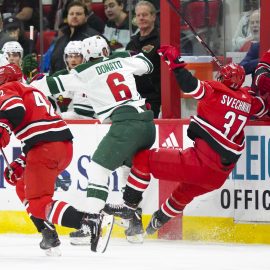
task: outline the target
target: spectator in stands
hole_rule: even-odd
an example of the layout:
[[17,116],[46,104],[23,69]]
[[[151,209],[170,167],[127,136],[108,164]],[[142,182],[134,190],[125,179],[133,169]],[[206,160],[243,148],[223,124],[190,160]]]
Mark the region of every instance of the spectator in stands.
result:
[[0,48],[2,48],[5,42],[10,41],[18,41],[23,48],[25,54],[29,54],[33,51],[35,51],[32,45],[32,41],[28,38],[25,35],[24,29],[23,29],[21,21],[15,17],[12,16],[5,19],[4,18],[3,25],[3,31],[9,36],[8,41],[6,37],[2,40],[1,38],[0,43]]
[[259,42],[260,38],[260,10],[256,10],[251,14],[250,19],[249,25],[250,29],[250,35],[247,39],[243,46],[239,49],[243,52],[248,51],[252,43],[257,42]]
[[150,104],[154,114],[157,119],[160,111],[161,101],[161,92],[160,69],[160,58],[157,52],[160,46],[160,39],[159,30],[155,24],[156,16],[156,10],[153,4],[148,1],[139,1],[135,7],[135,17],[139,32],[135,35],[131,37],[131,41],[127,44],[126,49],[138,53],[142,52],[153,64],[155,68],[153,73],[140,76],[135,76],[137,88],[142,97],[146,98],[146,102]]
[[63,59],[64,49],[68,43],[68,42],[76,40],[82,40],[88,37],[100,34],[96,30],[90,27],[87,23],[88,10],[86,6],[79,1],[75,1],[70,3],[68,7],[67,25],[62,31],[63,34],[56,40],[54,49],[53,50],[51,60],[51,64],[50,75],[60,70],[65,68],[65,64]]
[[107,16],[108,20],[105,26],[104,32],[104,36],[109,40],[110,44],[112,50],[124,50],[126,46],[130,40],[130,36],[135,32],[137,27],[133,25],[130,33],[129,24],[129,17],[124,9],[124,5],[122,0],[103,0],[105,12],[106,17]]
[[1,14],[0,15],[0,50],[3,46],[3,44],[11,40],[10,36],[3,30],[3,22]]
[[15,17],[23,22],[23,28],[25,31],[29,31],[30,24],[31,25],[33,25],[35,29],[39,29],[39,0],[4,0],[2,5],[1,12],[4,19],[5,19],[11,16],[15,16]]
[[81,0],[83,4],[84,3],[87,6],[89,13],[87,20],[88,25],[99,32],[101,35],[104,31],[105,25],[105,23],[102,18],[101,18],[96,14],[95,13],[92,9],[92,0]]
[[252,40],[252,37],[250,25],[250,18],[252,13],[259,8],[259,5],[258,0],[248,1],[250,2],[248,5],[248,10],[244,12],[238,24],[232,40],[232,50],[235,51],[239,51],[243,46],[246,42]]
[[240,65],[244,67],[246,75],[251,74],[254,76],[254,73],[256,68],[259,61],[259,53],[260,43],[258,42],[254,43],[252,43],[250,48],[243,60],[240,63]]
[[[88,15],[87,22],[89,26],[96,30],[101,34],[103,33],[105,25],[105,22],[97,15],[95,13],[92,9],[92,0],[78,0],[87,6],[88,10]],[[60,25],[64,23],[67,23],[67,17],[68,13],[67,11],[68,5],[74,0],[58,0],[60,1],[55,1],[54,5],[57,10],[55,19],[54,30],[58,30]]]

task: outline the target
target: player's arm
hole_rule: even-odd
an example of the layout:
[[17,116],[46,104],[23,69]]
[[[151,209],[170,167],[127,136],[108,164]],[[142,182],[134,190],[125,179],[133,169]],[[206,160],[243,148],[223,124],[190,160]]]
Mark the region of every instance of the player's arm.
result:
[[69,73],[71,74],[64,75],[60,75],[56,77],[50,76],[46,76],[39,80],[35,81],[32,82],[31,85],[36,88],[42,92],[47,96],[49,96],[67,91],[71,91],[72,92],[77,91],[81,91],[85,90],[85,85],[78,77],[76,73]]
[[256,93],[250,90],[249,89],[249,94],[250,94],[252,98],[251,107],[251,115],[256,117],[259,118],[263,117],[265,115],[270,112],[269,111],[268,108],[270,105],[269,101],[264,98],[257,95],[256,94]]
[[24,106],[22,98],[20,96],[16,95],[9,90],[2,87],[1,92],[2,90],[2,94],[0,97],[0,147],[4,147],[9,144],[11,134],[13,129],[15,129],[22,121],[25,115],[25,106]]
[[131,63],[134,69],[135,69],[134,74],[140,76],[144,74],[149,74],[153,72],[154,68],[154,67],[152,63],[143,53],[138,53],[140,54],[135,55],[130,58],[131,59]]
[[264,95],[268,93],[269,95],[270,91],[270,50],[266,52],[261,59],[255,71],[255,75],[253,81],[253,83],[258,91],[259,91],[260,95]]
[[158,51],[159,55],[160,55],[162,60],[168,64],[170,70],[174,71],[175,76],[180,87],[183,92],[191,95],[196,99],[200,99],[205,95],[206,91],[210,86],[206,85],[206,83],[202,81],[199,80],[195,77],[185,68],[186,64],[181,57],[179,50],[175,47],[170,45],[163,45]]

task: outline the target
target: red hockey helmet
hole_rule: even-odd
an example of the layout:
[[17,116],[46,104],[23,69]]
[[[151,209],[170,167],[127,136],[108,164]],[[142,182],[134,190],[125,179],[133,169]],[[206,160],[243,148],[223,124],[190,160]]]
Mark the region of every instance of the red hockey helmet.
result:
[[226,65],[221,68],[217,75],[217,79],[230,88],[236,90],[241,87],[245,79],[245,71],[243,67],[237,64],[231,63]]
[[22,78],[22,72],[20,68],[16,65],[12,64],[10,64],[0,67],[0,85],[4,84],[5,83],[15,81],[20,81]]

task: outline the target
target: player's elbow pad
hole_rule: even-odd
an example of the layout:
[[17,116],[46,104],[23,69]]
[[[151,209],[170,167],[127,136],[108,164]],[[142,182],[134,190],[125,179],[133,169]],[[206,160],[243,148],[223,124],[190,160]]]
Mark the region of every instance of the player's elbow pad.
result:
[[5,112],[5,118],[7,118],[12,125],[13,128],[16,128],[22,121],[25,115],[25,111],[24,108],[20,107],[18,107],[11,110]]
[[174,72],[178,83],[183,92],[188,93],[192,92],[193,91],[197,88],[198,83],[198,79],[191,74],[187,69],[183,68],[179,69],[175,69]]

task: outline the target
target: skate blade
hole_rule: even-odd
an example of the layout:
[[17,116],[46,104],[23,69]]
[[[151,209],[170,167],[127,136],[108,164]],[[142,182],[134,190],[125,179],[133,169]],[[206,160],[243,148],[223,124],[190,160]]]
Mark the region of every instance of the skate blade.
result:
[[70,238],[70,244],[76,246],[84,246],[88,245],[89,247],[90,243],[90,236],[86,237],[82,237]]
[[136,244],[143,244],[144,240],[145,233],[143,234],[138,234],[131,236],[126,236],[126,238],[129,243]]
[[114,221],[115,224],[126,229],[129,227],[129,220],[120,218],[118,217],[116,217]]
[[53,247],[55,248],[50,248],[45,251],[46,256],[53,257],[60,257],[62,255],[61,251],[59,247]]
[[97,245],[96,249],[95,251],[99,253],[104,253],[106,249],[109,242],[114,222],[114,216],[112,215],[104,215],[103,218],[101,226],[101,231]]

